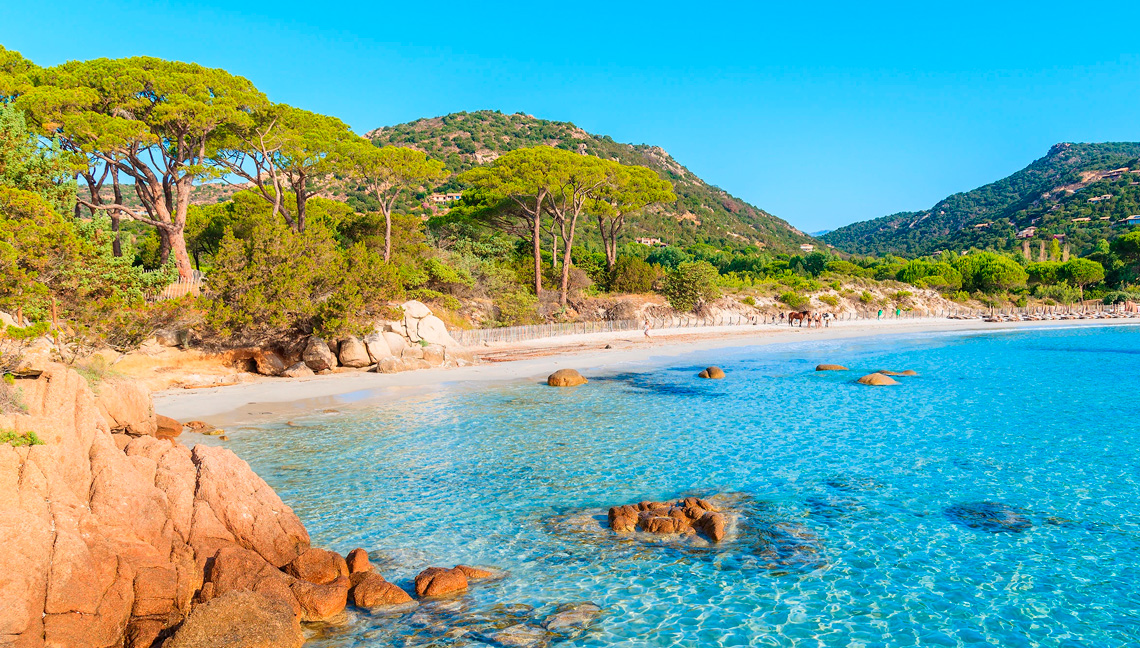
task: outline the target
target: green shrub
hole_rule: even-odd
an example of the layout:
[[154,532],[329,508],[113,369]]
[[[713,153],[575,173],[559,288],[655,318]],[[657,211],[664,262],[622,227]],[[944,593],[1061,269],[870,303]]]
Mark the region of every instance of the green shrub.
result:
[[657,279],[657,270],[649,263],[637,257],[621,257],[616,262],[610,274],[609,287],[612,292],[640,294],[651,292]]
[[839,306],[839,299],[835,295],[825,294],[818,297],[820,301],[833,307]]
[[495,324],[499,326],[511,326],[534,323],[538,320],[537,307],[538,303],[537,298],[531,293],[522,289],[502,294],[495,298],[493,303],[496,313],[496,319]]
[[811,302],[809,298],[792,291],[782,292],[778,297],[778,300],[783,303],[794,309],[802,308]]
[[34,431],[19,434],[11,430],[0,430],[0,443],[5,443],[15,447],[23,447],[39,445],[45,444],[37,435]]
[[1057,303],[1066,304],[1071,304],[1077,302],[1080,296],[1078,289],[1063,283],[1055,285],[1037,285],[1034,289],[1034,295],[1040,299]]
[[751,296],[746,296],[741,300],[743,304],[754,307],[756,306],[756,300]]
[[685,261],[667,273],[663,282],[661,292],[675,310],[684,312],[693,310],[702,303],[721,297],[717,282],[719,276],[715,267],[704,261]]
[[1110,305],[1122,303],[1129,301],[1140,301],[1140,293],[1124,291],[1113,291],[1104,295],[1102,300],[1105,305]]
[[861,292],[859,299],[862,303],[867,304],[872,303],[875,299],[874,295],[868,291],[865,290]]

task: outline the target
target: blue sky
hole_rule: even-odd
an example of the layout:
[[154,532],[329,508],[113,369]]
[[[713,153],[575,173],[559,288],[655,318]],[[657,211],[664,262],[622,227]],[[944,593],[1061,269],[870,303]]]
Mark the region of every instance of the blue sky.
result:
[[567,121],[622,142],[659,144],[703,178],[811,232],[898,211],[926,208],[952,192],[967,190],[1018,170],[1060,141],[1137,141],[1140,133],[1140,3],[907,3],[858,6],[854,3],[448,3],[146,2],[61,2],[0,5],[0,43],[45,66],[73,59],[145,54],[221,67],[249,78],[272,99],[340,117],[361,133],[374,127],[463,110],[493,109]]

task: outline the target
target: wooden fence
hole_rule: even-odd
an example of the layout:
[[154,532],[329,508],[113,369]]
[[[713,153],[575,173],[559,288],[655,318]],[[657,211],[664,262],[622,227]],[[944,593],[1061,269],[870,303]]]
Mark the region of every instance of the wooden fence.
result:
[[[713,317],[694,315],[676,315],[669,317],[651,317],[646,320],[634,320],[630,319],[542,324],[467,330],[452,330],[451,335],[463,346],[510,343],[560,336],[621,331],[641,331],[648,321],[651,330],[664,330],[700,327],[750,326],[787,324],[777,315],[759,313],[754,315],[726,314]],[[962,307],[927,311],[884,311],[880,319],[877,309],[864,311],[835,314],[834,321],[842,321],[934,318],[949,319],[978,319],[987,315],[987,311]]]
[[195,270],[189,278],[184,279],[180,277],[163,288],[149,293],[146,297],[149,302],[155,302],[182,297],[190,295],[200,295],[204,288],[206,283],[204,274]]

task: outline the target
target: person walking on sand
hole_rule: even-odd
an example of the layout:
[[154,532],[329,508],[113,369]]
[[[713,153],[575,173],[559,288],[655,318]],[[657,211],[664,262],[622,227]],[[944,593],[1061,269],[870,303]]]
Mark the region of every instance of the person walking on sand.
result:
[[878,319],[881,320],[883,315],[883,310],[881,309],[879,309],[878,314]]
[[650,322],[647,318],[644,322],[644,334],[646,339],[650,339]]

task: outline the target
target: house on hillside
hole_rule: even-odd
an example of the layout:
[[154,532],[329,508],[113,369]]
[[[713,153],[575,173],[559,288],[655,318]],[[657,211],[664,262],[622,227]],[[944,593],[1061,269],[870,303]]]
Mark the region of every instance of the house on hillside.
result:
[[1129,225],[1140,225],[1140,215],[1131,215],[1123,220],[1122,223]]
[[429,200],[433,203],[438,204],[442,204],[457,201],[463,197],[461,193],[456,192],[454,193],[434,193],[429,196]]
[[810,253],[815,250],[815,246],[811,244],[805,243],[800,245],[800,250],[806,253]]
[[1088,199],[1088,202],[1092,203],[1105,201],[1113,198],[1113,194],[1103,194],[1105,195],[1096,196]]
[[1129,172],[1129,167],[1124,167],[1116,169],[1105,172],[1103,179],[1113,179],[1121,177],[1124,174]]
[[635,242],[644,245],[654,247],[663,246],[665,245],[660,238],[652,237],[639,237],[634,239]]
[[1079,217],[1077,218],[1073,218],[1072,221],[1073,223],[1090,222],[1092,218],[1088,217]]
[[974,225],[975,229],[980,229],[987,228],[992,224],[987,222],[985,223],[979,223]]
[[1031,238],[1037,233],[1037,227],[1031,226],[1017,232],[1016,237],[1019,239],[1026,239]]

